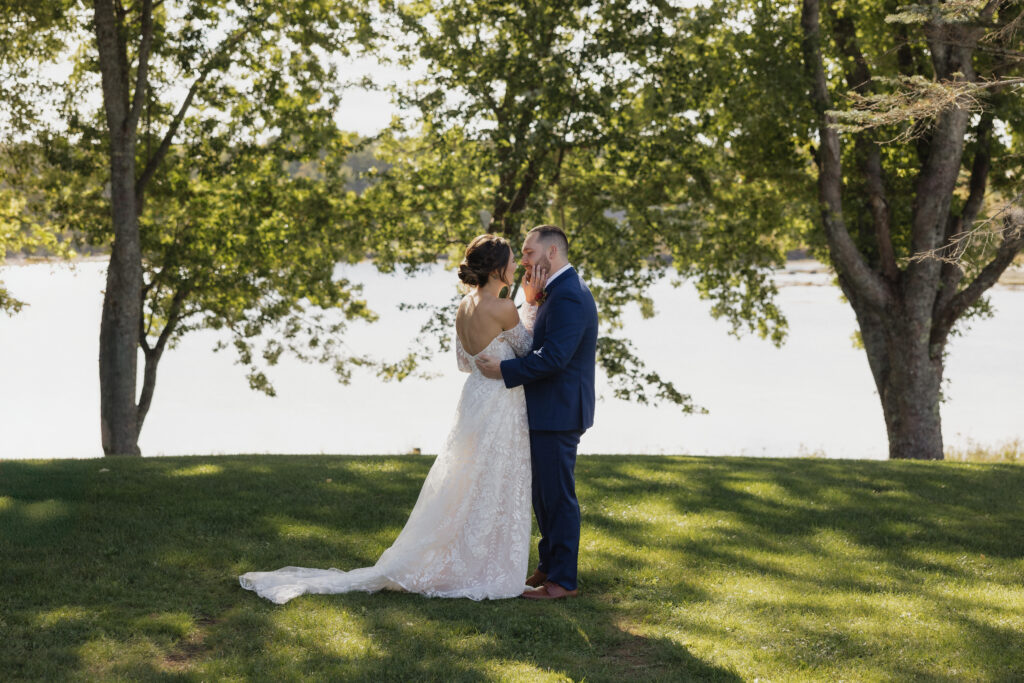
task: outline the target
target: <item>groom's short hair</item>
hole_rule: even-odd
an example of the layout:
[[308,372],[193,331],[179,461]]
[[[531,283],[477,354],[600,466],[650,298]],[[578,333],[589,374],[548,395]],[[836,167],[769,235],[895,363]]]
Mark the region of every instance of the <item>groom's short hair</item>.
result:
[[568,249],[569,245],[567,237],[562,229],[557,226],[545,224],[537,226],[530,230],[528,234],[537,234],[539,238],[546,243],[550,243],[554,240],[563,256],[568,257]]

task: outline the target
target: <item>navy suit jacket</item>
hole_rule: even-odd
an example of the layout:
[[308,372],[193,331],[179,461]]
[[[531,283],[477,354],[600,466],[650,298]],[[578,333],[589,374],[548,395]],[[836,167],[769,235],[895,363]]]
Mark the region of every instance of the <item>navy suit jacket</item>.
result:
[[524,385],[530,429],[548,431],[583,431],[593,425],[595,402],[595,375],[598,316],[593,296],[574,269],[570,268],[546,286],[546,298],[539,308],[534,326],[532,352],[526,356],[501,362],[501,373],[507,388]]

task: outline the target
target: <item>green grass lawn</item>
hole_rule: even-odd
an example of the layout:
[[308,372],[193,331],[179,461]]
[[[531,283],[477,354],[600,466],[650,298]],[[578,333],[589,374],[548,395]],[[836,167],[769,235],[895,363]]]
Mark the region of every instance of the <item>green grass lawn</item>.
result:
[[304,596],[278,607],[238,587],[237,574],[289,565],[348,568],[371,565],[399,532],[432,460],[428,457],[223,456],[215,457],[0,462],[0,679],[365,680],[949,680],[1024,681],[1024,467],[1011,464],[884,462],[793,459],[583,456],[577,466],[578,490],[583,509],[580,598],[558,602],[441,600],[399,593]]

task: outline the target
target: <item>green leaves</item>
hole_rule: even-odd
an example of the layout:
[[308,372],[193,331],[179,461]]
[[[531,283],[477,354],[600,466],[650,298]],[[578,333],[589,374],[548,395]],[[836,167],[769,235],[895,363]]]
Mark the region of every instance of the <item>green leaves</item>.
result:
[[[782,158],[809,164],[808,151],[798,145],[800,124],[778,125],[779,110],[790,116],[803,100],[803,90],[775,72],[795,59],[792,46],[772,38],[744,36],[728,29],[732,14],[719,6],[685,11],[660,3],[530,2],[517,4],[461,2],[401,4],[391,28],[404,61],[424,64],[425,77],[396,96],[401,107],[420,113],[415,128],[385,132],[374,151],[388,169],[373,180],[357,204],[371,230],[372,250],[379,268],[412,270],[441,256],[460,257],[466,243],[482,231],[498,232],[518,244],[527,229],[539,223],[558,223],[570,236],[570,259],[591,283],[605,326],[618,331],[623,309],[636,304],[646,316],[655,314],[646,289],[674,269],[683,276],[696,278],[702,294],[715,300],[714,312],[731,320],[735,331],[750,330],[781,343],[786,321],[772,302],[771,270],[807,223],[802,214],[815,200],[810,169],[775,178],[772,164]],[[691,412],[694,405],[669,382],[646,370],[625,340],[607,337],[602,347],[602,362],[623,398],[672,402]],[[761,76],[776,77],[780,96],[770,108],[749,107],[763,87]],[[756,70],[735,70],[736,52],[758,58]],[[423,334],[448,335],[448,331],[428,321]],[[792,35],[794,13],[780,14]],[[784,184],[794,177],[803,185],[798,193]],[[765,21],[778,20],[777,13],[758,10]]]
[[[403,61],[423,63],[426,77],[395,94],[401,107],[420,113],[415,128],[385,132],[374,151],[388,169],[375,178],[357,203],[370,232],[373,255],[382,271],[400,267],[411,271],[442,256],[460,258],[465,245],[484,230],[502,234],[518,245],[528,228],[546,221],[562,225],[572,241],[571,259],[592,282],[605,320],[614,327],[623,307],[635,302],[650,306],[643,289],[666,271],[664,264],[647,262],[664,244],[647,226],[638,229],[624,213],[622,199],[637,190],[621,157],[640,142],[632,110],[649,78],[643,67],[655,45],[665,38],[660,28],[663,18],[644,4],[577,2],[482,3],[462,1],[406,4],[396,7],[391,28]],[[649,382],[653,398],[685,404],[681,394],[642,369],[640,362],[622,343],[607,346],[608,361],[621,364],[637,392]],[[435,348],[424,338],[436,338],[440,349],[451,332],[436,309],[416,343],[416,350]]]
[[[237,143],[220,152],[194,146],[191,153],[169,156],[165,175],[154,184],[143,220],[144,248],[149,296],[147,319],[177,325],[173,338],[199,326],[230,330],[239,361],[248,367],[251,386],[272,395],[272,384],[260,367],[275,364],[285,351],[303,360],[327,363],[345,380],[349,379],[348,360],[342,339],[348,324],[354,320],[372,321],[375,316],[359,296],[360,286],[334,276],[336,263],[362,259],[361,240],[351,234],[350,214],[353,194],[345,189],[344,159],[359,141],[333,128],[333,122],[321,121],[304,128],[291,122],[289,142],[277,139],[265,143]],[[175,292],[189,291],[177,321],[169,317],[169,303]],[[279,99],[264,113],[273,114]]]
[[[484,231],[497,232],[518,243],[529,226],[544,222],[560,224],[570,236],[572,261],[592,283],[606,331],[618,334],[623,310],[633,305],[654,316],[649,286],[674,272],[690,280],[735,333],[754,333],[781,344],[787,329],[770,276],[789,248],[804,246],[826,259],[816,194],[817,114],[806,97],[799,5],[732,0],[685,8],[662,2],[415,2],[370,4],[309,0],[254,5],[209,0],[155,9],[153,51],[137,143],[146,292],[143,347],[153,352],[199,326],[227,330],[257,389],[273,391],[264,369],[286,354],[330,364],[344,381],[353,367],[374,365],[383,376],[402,378],[415,371],[415,356],[384,364],[344,352],[347,324],[375,318],[356,285],[334,278],[334,264],[372,258],[380,270],[412,272],[443,257],[458,257],[471,238]],[[14,55],[43,60],[73,44],[74,68],[65,89],[61,125],[22,148],[9,143],[8,182],[0,181],[0,247],[56,246],[58,234],[102,247],[110,240],[105,122],[86,104],[97,86],[95,58],[82,38],[78,6],[34,10],[18,6],[22,24],[0,24],[0,41]],[[947,81],[933,78],[928,40],[911,20],[959,22],[978,5],[964,0],[931,8],[876,1],[834,4],[822,15],[827,86],[850,131],[873,144],[899,135],[898,120],[877,121],[879,111],[920,121],[921,92],[948,96]],[[422,78],[394,93],[413,123],[396,123],[371,141],[343,133],[333,119],[343,88],[330,55],[389,47],[400,64],[422,64]],[[999,87],[975,97],[994,114],[990,185],[1001,197],[1015,192],[1022,170],[1019,149],[1024,107],[1013,89]],[[923,161],[917,142],[904,140],[879,150],[896,258],[909,257],[915,176]],[[602,344],[602,364],[625,395],[692,406],[668,381],[646,370],[624,340],[608,336]],[[872,269],[882,262],[865,177],[848,172],[843,209],[851,237]],[[976,60],[982,77],[999,76],[1001,42]],[[866,157],[853,145],[843,145],[842,166],[858,170]],[[425,325],[425,334],[442,341],[450,330],[436,314]],[[1008,27],[1020,12],[1007,4],[995,18]],[[966,178],[952,201],[957,210],[968,202]],[[861,67],[872,75],[870,87],[849,79]],[[138,6],[130,6],[127,26],[137,27]],[[980,139],[966,141],[969,152],[984,148]],[[850,50],[847,35],[855,36],[861,56]],[[21,113],[29,129],[39,121]]]
[[[356,285],[334,275],[336,265],[365,257],[365,233],[355,220],[347,158],[367,143],[339,129],[334,120],[342,85],[330,56],[358,51],[373,38],[368,6],[330,0],[309,0],[253,5],[215,0],[199,0],[170,7],[155,3],[152,47],[135,141],[137,195],[144,278],[140,347],[154,369],[163,351],[189,332],[204,327],[228,331],[239,362],[247,367],[251,387],[273,395],[273,386],[266,370],[287,353],[308,361],[327,363],[346,382],[352,366],[371,362],[348,353],[342,340],[349,323],[375,319]],[[18,37],[21,54],[2,57],[40,60],[60,52],[73,62],[72,76],[62,88],[63,108],[52,132],[25,117],[36,138],[17,144],[3,141],[5,179],[0,184],[0,245],[4,250],[43,246],[55,251],[57,234],[104,250],[111,240],[107,121],[88,103],[96,98],[99,83],[93,38],[74,22],[91,17],[87,8],[69,8],[68,16],[29,8],[0,26],[0,34]],[[136,70],[144,4],[126,7],[122,20],[125,60]],[[147,370],[139,422],[145,414],[154,381]],[[27,35],[31,19],[45,30],[45,37]],[[33,221],[46,228],[37,235],[26,227]],[[0,304],[12,309],[16,303],[2,297]]]
[[[74,30],[76,19],[72,11],[73,2],[32,3],[15,0],[1,0],[0,5],[0,265],[10,253],[72,255],[71,246],[62,240],[48,223],[46,209],[34,177],[39,170],[39,157],[25,142],[31,131],[44,125],[43,114],[47,106],[59,98],[59,78],[55,76],[55,65],[66,49],[59,33]],[[12,296],[0,283],[0,312],[15,314],[24,304]]]
[[937,24],[950,23],[970,23],[977,22],[979,15],[987,3],[983,0],[947,0],[941,3],[933,3],[925,5],[917,4],[904,5],[885,18],[886,23],[915,24],[922,24],[928,22],[933,22]]
[[708,410],[695,404],[690,395],[680,393],[671,382],[664,381],[659,373],[647,370],[643,363],[635,354],[630,341],[602,335],[598,340],[597,355],[598,364],[607,375],[615,397],[620,399],[645,405],[660,402],[667,402],[677,405],[685,413],[706,414]]

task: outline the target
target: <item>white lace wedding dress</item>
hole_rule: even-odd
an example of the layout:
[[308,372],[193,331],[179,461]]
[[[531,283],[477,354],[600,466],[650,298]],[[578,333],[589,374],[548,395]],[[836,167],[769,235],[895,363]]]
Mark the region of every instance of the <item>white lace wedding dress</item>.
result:
[[[242,586],[279,605],[304,593],[341,593],[355,591],[402,590],[437,597],[466,597],[474,600],[516,597],[526,590],[531,524],[531,480],[530,447],[525,399],[522,387],[507,389],[502,381],[485,378],[455,335],[459,370],[471,373],[465,383],[457,406],[454,426],[425,479],[417,501],[400,535],[372,567],[349,570],[288,567],[268,572],[250,572],[239,577]],[[505,360],[531,351],[533,306],[524,306],[527,321],[497,335],[482,352]]]

